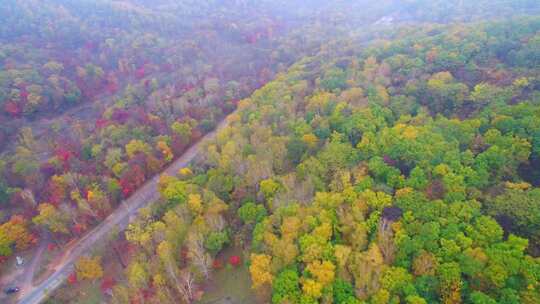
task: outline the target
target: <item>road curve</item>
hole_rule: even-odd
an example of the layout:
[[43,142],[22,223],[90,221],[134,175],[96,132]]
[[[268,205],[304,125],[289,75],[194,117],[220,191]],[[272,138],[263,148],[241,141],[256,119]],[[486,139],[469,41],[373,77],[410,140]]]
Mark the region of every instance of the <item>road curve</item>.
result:
[[109,215],[105,220],[76,242],[69,252],[65,253],[61,263],[56,266],[54,272],[46,279],[38,285],[22,291],[18,301],[19,304],[37,304],[43,301],[47,298],[48,294],[57,288],[63,283],[73,270],[73,263],[81,256],[90,253],[94,244],[101,240],[105,239],[115,226],[121,230],[125,229],[130,221],[137,213],[140,208],[148,206],[156,202],[159,198],[159,194],[157,190],[157,184],[161,174],[176,175],[178,170],[188,165],[197,155],[202,145],[207,141],[212,140],[217,132],[228,124],[228,119],[224,119],[216,128],[215,130],[207,134],[196,143],[189,148],[183,155],[171,164],[161,173],[149,180],[128,198],[121,203],[114,212]]

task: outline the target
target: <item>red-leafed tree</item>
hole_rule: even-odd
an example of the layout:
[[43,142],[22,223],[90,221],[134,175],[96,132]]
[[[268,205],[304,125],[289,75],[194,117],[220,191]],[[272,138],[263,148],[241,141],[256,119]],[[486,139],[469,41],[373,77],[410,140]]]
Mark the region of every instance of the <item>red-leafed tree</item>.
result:
[[103,278],[100,286],[102,293],[105,293],[109,291],[116,285],[116,281],[113,277],[107,276]]
[[76,235],[81,235],[87,230],[87,226],[82,223],[76,223],[72,228],[73,233]]
[[96,120],[95,125],[96,129],[101,129],[105,127],[109,124],[109,121],[106,119],[100,118]]
[[215,259],[212,264],[212,268],[217,269],[221,269],[223,268],[223,264],[220,260],[216,259]]
[[69,164],[70,159],[74,156],[74,153],[64,147],[59,147],[56,151],[56,155],[57,157],[61,162],[65,171],[69,170],[70,167]]
[[238,266],[241,262],[241,260],[239,256],[238,255],[234,255],[230,257],[229,258],[229,264],[232,266]]
[[23,104],[27,102],[28,101],[28,97],[29,95],[28,91],[24,90],[23,89],[20,93],[20,100],[22,104],[23,102]]
[[135,75],[137,79],[141,79],[145,77],[145,70],[144,66],[136,70]]
[[57,248],[56,244],[52,243],[50,243],[47,245],[47,249],[50,253],[51,252],[57,249]]
[[145,177],[144,170],[138,165],[134,165],[127,170],[122,176],[120,180],[120,183],[124,197],[128,197],[131,193],[144,183]]
[[72,273],[68,276],[67,281],[70,285],[72,285],[77,283],[77,276],[75,272]]
[[53,176],[49,181],[47,186],[47,190],[48,201],[52,204],[56,206],[66,199],[67,195],[68,186],[64,179],[58,176]]
[[14,117],[18,117],[21,115],[22,111],[22,109],[20,105],[13,101],[8,101],[10,102],[5,103],[4,107],[4,111],[10,115]]

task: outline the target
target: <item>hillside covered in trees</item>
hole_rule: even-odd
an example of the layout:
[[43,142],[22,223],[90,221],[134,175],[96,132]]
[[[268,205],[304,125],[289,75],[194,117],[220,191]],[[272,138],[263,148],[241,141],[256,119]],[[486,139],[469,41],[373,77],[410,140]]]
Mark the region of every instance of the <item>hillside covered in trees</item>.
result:
[[540,220],[540,137],[539,18],[527,18],[508,21],[445,26],[412,26],[381,32],[378,40],[365,48],[362,34],[326,46],[315,56],[305,57],[248,98],[238,102],[238,111],[229,116],[230,126],[219,133],[215,141],[208,144],[198,163],[174,177],[161,178],[162,206],[143,212],[124,234],[131,251],[123,279],[113,288],[112,303],[191,302],[197,298],[198,287],[211,277],[219,263],[219,251],[231,246],[242,247],[242,255],[229,259],[229,264],[245,263],[251,275],[252,285],[262,303],[538,303],[540,292],[539,228]]
[[301,4],[286,6],[296,14],[261,3],[255,6],[233,1],[220,4],[170,1],[137,3],[106,1],[8,1],[0,2],[0,56],[0,150],[0,220],[0,261],[39,243],[42,233],[49,233],[57,243],[62,244],[81,236],[100,222],[149,178],[160,172],[191,145],[214,128],[225,116],[236,108],[237,102],[268,81],[305,53],[313,52],[320,43],[346,28],[341,21],[325,27],[318,23],[333,19],[334,14],[319,16],[313,9],[300,11]]
[[[112,238],[78,261],[64,288],[52,295],[48,303],[208,303],[213,285],[224,285],[217,274],[245,273],[250,283],[249,302],[281,304],[485,303],[539,303],[540,293],[540,5],[535,1],[335,1],[118,1],[8,0],[0,3],[0,138],[0,263],[6,277],[15,256],[46,246],[53,269],[55,256],[101,223],[131,195],[227,118],[228,124],[199,152],[196,161],[173,176],[161,176],[159,183],[160,202],[142,210],[125,231],[112,231]],[[98,290],[97,299],[86,299],[88,285]]]

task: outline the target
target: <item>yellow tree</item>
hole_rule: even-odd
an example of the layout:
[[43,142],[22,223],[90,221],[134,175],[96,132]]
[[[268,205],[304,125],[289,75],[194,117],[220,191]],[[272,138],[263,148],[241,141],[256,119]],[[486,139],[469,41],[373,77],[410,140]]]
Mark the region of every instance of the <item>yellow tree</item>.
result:
[[260,182],[260,191],[266,199],[268,201],[272,198],[273,198],[280,188],[280,184],[272,179],[266,179]]
[[347,274],[346,266],[347,264],[352,251],[351,247],[343,245],[336,245],[334,248],[334,255],[335,255],[339,271],[340,276],[346,276]]
[[286,217],[283,221],[283,222],[281,226],[281,230],[282,238],[284,239],[291,240],[295,240],[297,237],[301,226],[301,222],[299,218],[294,216],[290,216],[292,217]]
[[304,143],[306,143],[310,148],[314,148],[316,147],[318,142],[318,138],[313,134],[312,133],[308,133],[308,134],[303,135],[302,139]]
[[51,232],[56,233],[63,233],[67,234],[69,231],[67,225],[67,219],[54,205],[46,203],[41,203],[38,207],[39,214],[33,218],[34,224],[43,226],[50,230]]
[[36,238],[32,235],[28,229],[26,220],[21,216],[15,215],[10,218],[10,220],[0,226],[0,230],[3,234],[10,244],[15,244],[17,250],[24,250],[28,248],[32,244],[36,242]]
[[251,254],[251,264],[249,268],[252,280],[252,287],[255,289],[260,289],[265,286],[270,286],[272,282],[273,278],[271,271],[271,257],[267,255],[263,254]]
[[146,154],[150,153],[151,149],[149,145],[144,142],[140,140],[132,140],[125,146],[126,152],[129,158],[133,158],[137,153],[142,153]]
[[95,280],[101,278],[103,275],[103,270],[101,264],[101,257],[96,257],[92,258],[83,256],[76,262],[75,266],[77,278],[83,280],[87,279],[90,280]]
[[317,282],[321,283],[324,287],[328,285],[334,281],[335,273],[335,265],[329,261],[314,261],[307,265],[306,269],[312,276],[316,278]]
[[322,284],[312,279],[307,279],[303,281],[302,288],[303,291],[308,297],[316,299],[320,298],[322,296],[322,292],[323,286]]
[[189,194],[188,197],[188,207],[191,212],[195,215],[198,215],[202,213],[203,209],[202,200],[200,195],[198,194]]
[[165,141],[158,141],[157,145],[158,151],[159,149],[162,153],[166,161],[170,161],[172,160],[174,156],[172,151]]
[[126,274],[129,284],[134,288],[141,288],[145,287],[148,283],[149,277],[149,275],[145,268],[144,268],[142,264],[136,261],[130,264],[127,269]]

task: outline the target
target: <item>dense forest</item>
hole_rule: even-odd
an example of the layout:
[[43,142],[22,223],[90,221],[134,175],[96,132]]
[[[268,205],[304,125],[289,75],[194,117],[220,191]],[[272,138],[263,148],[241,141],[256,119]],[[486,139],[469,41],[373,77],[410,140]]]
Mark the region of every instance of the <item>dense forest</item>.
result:
[[294,303],[536,303],[540,297],[539,224],[540,204],[540,147],[539,18],[501,22],[468,25],[408,27],[386,33],[367,48],[348,39],[322,49],[317,55],[304,58],[238,105],[238,111],[228,117],[231,125],[220,132],[214,142],[209,143],[199,163],[173,177],[163,177],[160,189],[164,204],[153,213],[148,209],[127,229],[125,237],[132,252],[123,283],[114,287],[113,303],[193,301],[198,285],[211,276],[217,253],[227,246],[241,246],[244,254],[230,259],[231,266],[245,260],[251,274],[252,286],[264,302]]
[[[0,117],[0,147],[6,152],[0,161],[0,200],[6,225],[1,229],[0,256],[6,257],[37,242],[37,229],[41,227],[52,233],[58,241],[79,236],[99,222],[148,178],[159,172],[235,108],[238,101],[271,79],[277,71],[282,70],[304,52],[311,50],[335,30],[339,30],[337,26],[324,29],[314,24],[318,34],[299,36],[293,24],[308,25],[292,17],[285,19],[266,10],[236,10],[235,6],[224,6],[224,12],[204,6],[188,5],[192,10],[176,9],[184,14],[170,15],[159,10],[147,11],[108,2],[83,1],[84,5],[66,2],[60,11],[58,3],[50,2],[38,4],[44,9],[37,14],[32,9],[34,1],[8,1],[0,11],[6,22],[0,36],[7,42],[0,44],[0,57],[3,68],[0,77],[0,107],[4,110]],[[191,20],[203,13],[214,14],[204,19]],[[10,233],[15,228],[18,234]]]
[[250,303],[292,304],[429,303],[540,303],[540,8],[538,1],[335,1],[120,1],[6,0],[0,4],[0,106],[0,258],[5,274],[10,260],[46,242],[50,252],[59,251],[92,230],[148,180],[158,174],[225,119],[227,123],[199,153],[196,161],[173,176],[161,175],[159,181],[160,202],[142,210],[124,232],[115,232],[105,247],[79,259],[64,288],[52,296],[48,303],[83,303],[85,284],[98,286],[102,303],[211,303],[204,297],[218,273],[246,272],[250,279]]

